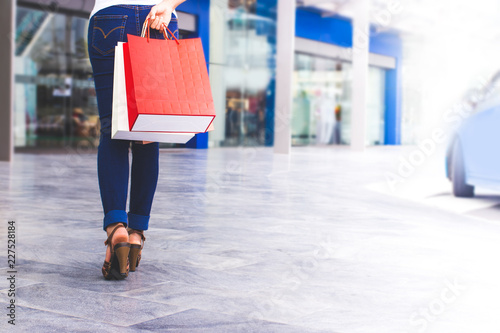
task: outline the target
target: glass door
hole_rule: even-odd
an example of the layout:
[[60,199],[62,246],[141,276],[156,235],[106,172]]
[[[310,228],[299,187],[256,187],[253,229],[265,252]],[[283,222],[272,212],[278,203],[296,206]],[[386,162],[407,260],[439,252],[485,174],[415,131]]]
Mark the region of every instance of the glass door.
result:
[[269,129],[273,120],[270,116],[270,109],[274,108],[270,101],[274,98],[275,38],[276,30],[275,15],[276,0],[263,0],[239,1],[227,1],[227,7],[212,5],[211,14],[211,25],[210,72],[212,88],[217,115],[214,133],[210,134],[210,140],[216,140],[215,145],[230,146],[249,146],[264,145],[269,139]]
[[327,144],[345,144],[348,140],[348,127],[342,126],[343,122],[349,121],[350,105],[350,82],[347,77],[350,66],[345,63],[338,62],[332,59],[317,57],[311,55],[296,53],[295,58],[294,87],[294,101],[292,113],[292,145]]
[[370,67],[369,74],[367,117],[367,125],[366,129],[367,137],[367,145],[384,145],[385,127],[385,70],[380,68]]
[[[331,59],[305,54],[296,53],[295,58],[294,85],[294,100],[292,114],[292,145],[308,145],[312,144],[325,145],[333,144],[346,145],[351,144],[352,64],[345,62],[339,62]],[[385,126],[385,70],[370,66],[368,81],[368,98],[366,110],[366,145],[379,145],[384,144]]]
[[81,18],[60,14],[53,14],[18,6],[17,13],[15,74],[16,91],[15,114],[15,147],[57,147],[70,146],[93,147],[98,144],[99,125],[96,100],[91,67],[87,52],[87,36],[88,20]]

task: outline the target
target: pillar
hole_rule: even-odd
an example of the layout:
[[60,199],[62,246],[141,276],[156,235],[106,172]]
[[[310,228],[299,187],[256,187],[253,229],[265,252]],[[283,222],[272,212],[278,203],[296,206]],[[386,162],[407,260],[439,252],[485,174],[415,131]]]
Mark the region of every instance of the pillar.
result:
[[3,101],[0,105],[0,161],[11,161],[13,156],[13,128],[14,78],[13,74],[15,41],[15,21],[16,15],[15,11],[16,5],[16,0],[2,0],[0,3],[0,31],[3,31],[0,35],[0,43],[2,46],[2,50],[0,53],[0,78],[0,101]]
[[353,32],[352,67],[353,74],[352,83],[352,107],[351,130],[351,149],[357,151],[363,151],[366,146],[366,134],[367,92],[369,64],[369,13],[370,5],[369,0],[359,0],[354,3]]
[[293,103],[292,89],[294,68],[295,32],[295,27],[296,7],[295,0],[278,0],[277,23],[277,41],[276,64],[275,114],[274,125],[274,152],[280,154],[289,154],[291,149],[291,115]]

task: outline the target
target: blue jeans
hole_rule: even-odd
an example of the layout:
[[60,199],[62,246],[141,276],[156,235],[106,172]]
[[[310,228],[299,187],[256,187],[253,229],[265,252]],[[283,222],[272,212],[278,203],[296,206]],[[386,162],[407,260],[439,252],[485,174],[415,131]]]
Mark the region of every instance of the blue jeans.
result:
[[[103,230],[112,223],[123,222],[131,228],[139,230],[148,230],[149,221],[152,203],[158,180],[159,162],[159,149],[158,142],[144,145],[132,141],[111,139],[111,128],[114,58],[114,49],[118,41],[127,42],[127,34],[140,35],[143,24],[152,6],[134,5],[119,5],[106,8],[95,14],[89,22],[88,39],[88,51],[93,70],[101,128],[100,141],[98,149],[98,176],[101,198],[104,211]],[[132,153],[132,165],[130,175],[131,179],[129,213],[126,212],[129,174],[129,149]],[[178,37],[177,18],[172,13],[172,19],[168,28]],[[151,38],[160,39],[164,38],[160,31],[151,29]]]

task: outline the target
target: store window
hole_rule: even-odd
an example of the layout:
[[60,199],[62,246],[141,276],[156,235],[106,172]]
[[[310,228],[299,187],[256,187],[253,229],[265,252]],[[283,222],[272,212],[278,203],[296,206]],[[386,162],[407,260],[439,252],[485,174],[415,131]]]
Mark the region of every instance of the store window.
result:
[[263,145],[270,141],[272,122],[271,111],[273,107],[274,91],[276,27],[276,0],[249,0],[245,1],[231,0],[227,2],[215,2],[211,4],[210,69],[210,76],[217,116],[215,126],[215,131],[209,136],[212,144],[224,146],[250,146]]
[[[293,92],[294,97],[292,115],[292,145],[327,145],[331,144],[346,145],[351,144],[351,111],[352,89],[352,65],[349,63],[307,54],[296,53]],[[385,71],[379,68],[371,67],[369,73],[368,91],[366,141],[366,145],[378,145],[384,143],[384,130],[385,102],[384,98],[385,86]]]
[[384,138],[385,136],[385,79],[386,71],[380,68],[370,67],[369,71],[368,86],[367,120],[366,125],[366,134],[367,145],[381,145],[385,144]]
[[88,19],[18,7],[17,12],[15,71],[16,96],[15,103],[15,147],[47,147],[78,146],[93,147],[98,144],[99,126],[96,97],[90,64],[87,51],[87,35]]

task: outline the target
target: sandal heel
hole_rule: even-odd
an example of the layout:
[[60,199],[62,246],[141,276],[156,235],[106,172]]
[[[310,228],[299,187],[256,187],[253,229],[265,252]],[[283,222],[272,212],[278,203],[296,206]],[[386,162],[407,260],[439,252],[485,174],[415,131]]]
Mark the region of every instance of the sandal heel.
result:
[[123,242],[125,243],[120,243],[116,244],[114,248],[116,257],[117,257],[119,265],[119,269],[120,275],[126,277],[128,274],[127,266],[130,249],[130,243]]
[[136,234],[140,235],[141,239],[141,244],[131,244],[130,254],[129,255],[130,271],[134,272],[139,265],[139,264],[141,260],[141,256],[142,250],[144,246],[144,240],[145,242],[146,238],[144,235],[144,231],[142,230],[138,230],[129,228],[127,229],[130,236],[132,234]]
[[125,228],[125,224],[119,222],[114,229],[109,233],[108,237],[104,243],[109,248],[111,256],[110,261],[105,260],[102,269],[102,274],[106,280],[110,280],[114,279],[119,280],[125,279],[128,275],[129,271],[128,266],[128,257],[130,250],[130,242],[121,242],[114,245],[112,244],[113,236],[119,228]]
[[135,244],[131,244],[130,249],[129,257],[130,269],[131,272],[134,272],[136,268],[139,264],[139,259],[138,259],[141,249],[141,245]]

